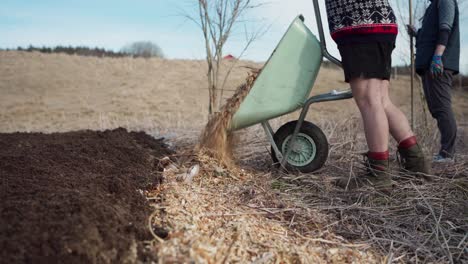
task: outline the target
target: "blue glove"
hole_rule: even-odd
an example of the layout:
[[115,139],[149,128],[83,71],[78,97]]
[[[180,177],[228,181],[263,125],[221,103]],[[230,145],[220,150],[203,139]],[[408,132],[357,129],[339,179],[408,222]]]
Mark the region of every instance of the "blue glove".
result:
[[442,56],[438,55],[434,55],[432,58],[430,69],[431,74],[433,78],[436,78],[441,76],[444,70],[444,68],[442,60]]

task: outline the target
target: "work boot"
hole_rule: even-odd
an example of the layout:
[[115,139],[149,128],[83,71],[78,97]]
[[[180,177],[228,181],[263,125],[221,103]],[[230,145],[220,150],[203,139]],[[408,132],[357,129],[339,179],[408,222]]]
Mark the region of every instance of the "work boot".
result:
[[378,160],[369,158],[367,153],[365,154],[363,163],[367,172],[363,175],[358,176],[354,178],[345,177],[340,179],[336,182],[336,185],[341,188],[351,190],[359,188],[366,186],[371,186],[378,190],[384,191],[388,191],[392,189],[392,184],[391,177],[389,173],[389,160]]
[[[418,175],[418,174],[427,175],[430,173],[430,169],[429,164],[419,144],[416,144],[408,148],[398,148],[398,152],[400,156],[400,162],[404,170],[413,174]],[[428,179],[428,177],[424,177]]]

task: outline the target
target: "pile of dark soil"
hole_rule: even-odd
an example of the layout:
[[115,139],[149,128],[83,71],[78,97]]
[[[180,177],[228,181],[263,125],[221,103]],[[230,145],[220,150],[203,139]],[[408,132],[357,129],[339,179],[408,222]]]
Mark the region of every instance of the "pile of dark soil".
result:
[[142,191],[156,186],[161,183],[161,176],[158,170],[158,159],[171,153],[161,139],[157,140],[143,133],[127,132],[124,128],[104,132],[84,131],[56,134],[24,133],[0,134],[0,251],[1,263],[107,263],[111,262],[130,263],[139,260],[145,262],[155,258],[143,249],[143,241],[152,239],[146,224],[151,210]]

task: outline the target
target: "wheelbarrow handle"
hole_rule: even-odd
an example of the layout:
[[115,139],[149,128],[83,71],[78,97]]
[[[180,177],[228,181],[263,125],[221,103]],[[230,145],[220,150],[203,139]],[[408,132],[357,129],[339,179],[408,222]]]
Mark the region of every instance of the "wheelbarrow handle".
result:
[[319,32],[320,44],[323,55],[326,58],[340,67],[342,66],[340,61],[329,53],[326,47],[326,43],[322,20],[321,15],[320,6],[318,0],[312,0],[313,2],[315,15],[318,29]]

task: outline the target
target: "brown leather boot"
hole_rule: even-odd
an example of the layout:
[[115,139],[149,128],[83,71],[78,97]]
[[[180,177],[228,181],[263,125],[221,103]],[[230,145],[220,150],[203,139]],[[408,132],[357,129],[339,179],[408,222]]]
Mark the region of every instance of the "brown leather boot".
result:
[[369,158],[366,153],[365,158],[364,165],[368,173],[358,176],[354,178],[345,177],[337,180],[336,185],[341,188],[351,190],[359,188],[366,186],[371,186],[378,190],[384,191],[388,191],[392,189],[392,184],[391,177],[389,173],[389,160],[377,160]]
[[404,170],[413,174],[419,174],[426,175],[430,173],[430,168],[429,163],[422,150],[422,149],[418,143],[409,148],[403,148],[399,147],[398,152],[400,156],[400,162]]

